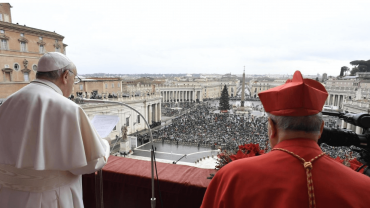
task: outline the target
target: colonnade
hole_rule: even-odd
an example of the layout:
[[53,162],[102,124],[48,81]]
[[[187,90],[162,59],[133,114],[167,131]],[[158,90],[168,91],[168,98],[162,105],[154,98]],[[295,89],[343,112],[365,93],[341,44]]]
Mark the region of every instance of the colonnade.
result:
[[150,125],[154,123],[152,122],[159,122],[161,119],[161,104],[159,103],[154,103],[150,104],[147,104],[146,107],[146,116],[147,120]]
[[204,101],[203,100],[202,92],[199,90],[163,90],[162,92],[161,90],[162,101],[163,103],[170,102],[185,102],[190,101],[190,102],[198,100],[200,101]]
[[353,125],[344,121],[343,119],[342,121],[341,128],[344,129],[351,130],[357,134],[361,134],[363,133],[363,129],[361,127]]
[[325,103],[327,105],[336,106],[339,108],[337,109],[342,109],[343,107],[344,95],[336,94],[329,94],[329,95]]

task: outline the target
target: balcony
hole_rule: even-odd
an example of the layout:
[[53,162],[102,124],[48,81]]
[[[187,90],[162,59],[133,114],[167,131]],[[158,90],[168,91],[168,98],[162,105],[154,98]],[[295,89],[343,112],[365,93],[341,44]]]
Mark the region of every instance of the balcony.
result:
[[[104,208],[128,207],[133,208],[143,208],[150,207],[151,191],[151,165],[149,161],[145,161],[122,157],[110,156],[108,162],[103,169],[103,192]],[[157,169],[159,180],[159,184],[164,208],[179,208],[200,207],[207,187],[211,181],[206,178],[216,171],[212,169],[204,169],[182,165],[168,164],[157,162]],[[83,175],[83,198],[85,207],[93,208],[96,207],[95,190],[95,179],[94,174]],[[155,187],[156,207],[161,208],[161,202],[157,180],[155,182]]]

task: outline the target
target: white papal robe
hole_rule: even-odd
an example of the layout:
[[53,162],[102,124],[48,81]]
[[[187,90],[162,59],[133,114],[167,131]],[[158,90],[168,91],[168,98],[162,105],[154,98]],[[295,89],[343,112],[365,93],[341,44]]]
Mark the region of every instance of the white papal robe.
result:
[[92,173],[102,168],[106,163],[109,156],[110,147],[107,141],[100,138],[81,107],[63,96],[61,90],[53,83],[45,80],[37,79],[20,90],[8,97],[0,107],[0,208],[78,208],[83,207],[82,192],[82,174]]

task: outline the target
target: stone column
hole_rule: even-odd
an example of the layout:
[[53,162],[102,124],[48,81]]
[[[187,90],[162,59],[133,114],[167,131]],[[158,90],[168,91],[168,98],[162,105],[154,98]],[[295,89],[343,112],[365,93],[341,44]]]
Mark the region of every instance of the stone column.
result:
[[153,119],[156,123],[158,121],[157,118],[157,113],[158,109],[157,111],[158,105],[159,104],[154,104],[154,119]]
[[157,112],[157,121],[160,121],[161,119],[161,107],[160,103],[156,104],[158,105]]
[[352,124],[348,123],[347,124],[347,130],[352,130]]
[[361,127],[358,126],[357,125],[355,130],[356,134],[362,134],[362,130],[363,131]]
[[332,99],[331,100],[331,105],[334,106],[335,99],[335,95],[331,95]]
[[352,131],[355,132],[356,132],[356,126],[354,125],[352,125]]
[[149,115],[148,116],[148,123],[151,124],[152,124],[152,105],[150,105],[152,104],[148,105],[148,109],[149,107],[148,111]]
[[344,129],[346,129],[347,128],[347,124],[343,119],[342,121],[341,128]]

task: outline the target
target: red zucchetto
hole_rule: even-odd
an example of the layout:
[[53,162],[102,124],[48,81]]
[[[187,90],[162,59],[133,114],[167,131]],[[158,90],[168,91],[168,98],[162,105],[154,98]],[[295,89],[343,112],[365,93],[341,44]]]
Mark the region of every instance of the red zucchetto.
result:
[[266,112],[270,113],[277,116],[304,116],[313,115],[318,113],[322,111],[323,106],[327,98],[328,94],[324,86],[320,83],[314,80],[310,79],[303,79],[300,71],[296,71],[293,76],[292,80],[288,79],[286,83],[280,86],[278,86],[262,92],[258,94]]

